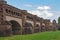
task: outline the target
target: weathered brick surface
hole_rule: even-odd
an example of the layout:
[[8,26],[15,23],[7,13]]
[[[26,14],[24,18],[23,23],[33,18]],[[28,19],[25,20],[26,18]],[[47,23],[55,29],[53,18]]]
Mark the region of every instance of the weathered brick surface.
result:
[[[25,10],[22,10],[7,4],[6,1],[2,0],[1,2],[0,0],[0,17],[1,15],[0,20],[0,35],[4,36],[2,35],[6,36],[14,34],[27,34],[39,32],[50,31],[54,31],[52,30],[56,31],[58,28],[57,24],[55,20],[52,22],[49,21],[51,20],[41,18],[35,15],[33,15],[29,13]],[[26,24],[27,22],[27,26]],[[12,22],[11,23],[11,21],[12,21]]]

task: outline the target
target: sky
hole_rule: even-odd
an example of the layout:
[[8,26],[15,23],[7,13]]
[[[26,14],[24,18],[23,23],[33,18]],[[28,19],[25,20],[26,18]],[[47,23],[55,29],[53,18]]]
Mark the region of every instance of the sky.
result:
[[59,16],[60,16],[60,0],[6,0],[8,4],[12,5],[13,6],[23,10],[27,10],[27,12],[32,13],[30,14],[36,15],[45,19],[50,19],[51,21],[55,19],[57,22],[59,21],[57,21]]

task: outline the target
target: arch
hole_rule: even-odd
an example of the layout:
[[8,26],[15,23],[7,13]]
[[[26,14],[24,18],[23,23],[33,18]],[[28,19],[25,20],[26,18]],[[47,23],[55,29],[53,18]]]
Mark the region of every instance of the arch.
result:
[[17,21],[11,20],[10,22],[12,25],[12,33],[15,34],[20,34],[21,32],[21,26]]
[[27,22],[25,23],[25,27],[32,27],[32,24]]
[[29,28],[25,28],[25,34],[31,34],[32,32],[33,31]]
[[39,24],[36,24],[35,28],[36,27],[40,27]]
[[42,23],[41,28],[41,30],[42,32],[46,31],[46,27],[45,23]]
[[33,27],[31,23],[26,22],[24,27],[26,28],[24,30],[25,34],[31,34],[32,32],[31,28]]
[[35,29],[34,30],[35,33],[39,32],[40,27],[39,23],[38,25],[37,23],[35,27],[37,27],[39,28]]

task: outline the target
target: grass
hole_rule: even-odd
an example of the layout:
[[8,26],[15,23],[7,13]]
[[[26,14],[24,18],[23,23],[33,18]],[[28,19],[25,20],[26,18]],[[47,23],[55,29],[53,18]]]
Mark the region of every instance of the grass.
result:
[[15,35],[8,37],[0,37],[0,40],[60,40],[60,31],[53,31],[49,32],[44,32],[32,34],[24,35]]

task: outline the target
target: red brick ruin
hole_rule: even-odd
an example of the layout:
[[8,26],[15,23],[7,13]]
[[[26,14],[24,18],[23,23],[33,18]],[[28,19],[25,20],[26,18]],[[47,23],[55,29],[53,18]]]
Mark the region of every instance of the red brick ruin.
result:
[[49,19],[44,19],[39,17],[35,15],[33,15],[29,13],[25,10],[22,10],[7,4],[8,3],[4,0],[0,0],[0,36],[7,36],[17,34],[15,35],[19,34],[17,35],[22,34],[20,35],[24,34],[28,34],[41,32],[50,31],[56,31],[58,29],[57,24],[55,20],[54,19],[52,23]]

